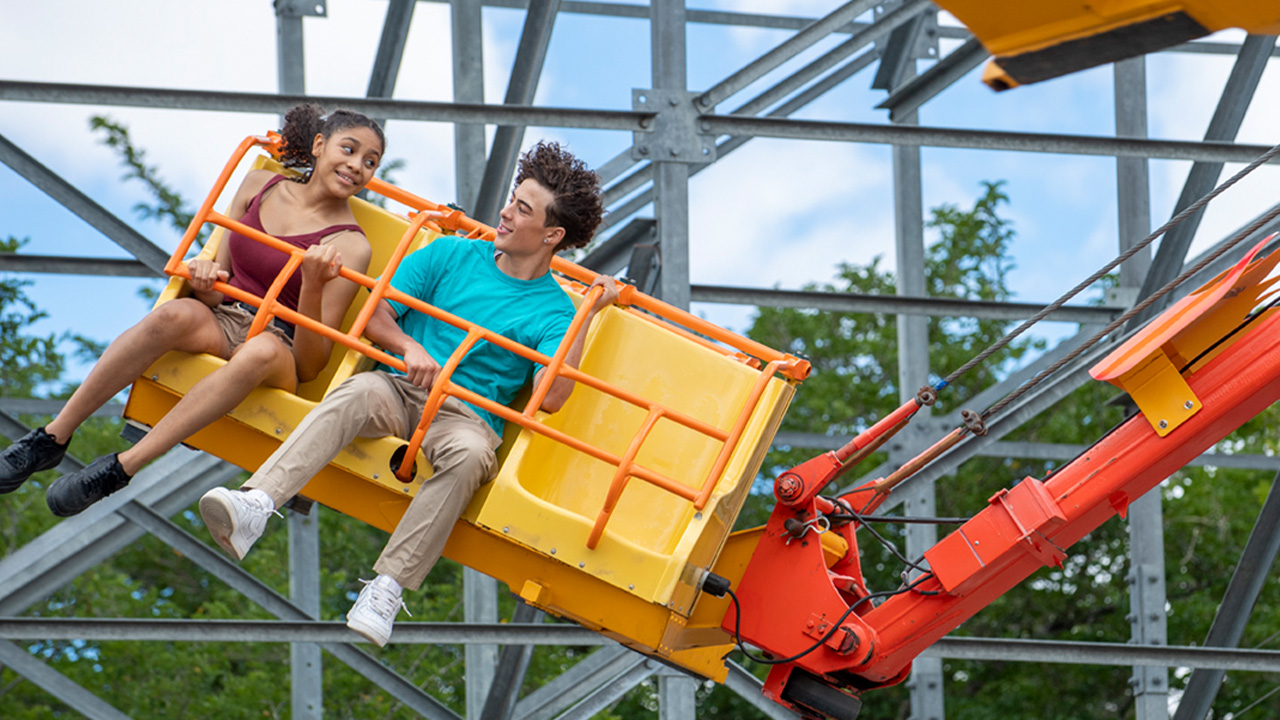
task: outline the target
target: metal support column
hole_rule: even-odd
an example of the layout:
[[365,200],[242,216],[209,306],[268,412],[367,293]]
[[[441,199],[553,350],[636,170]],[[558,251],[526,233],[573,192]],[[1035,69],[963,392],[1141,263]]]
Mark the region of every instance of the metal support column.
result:
[[[1280,475],[1277,475],[1239,560],[1204,644],[1205,647],[1237,648],[1239,644],[1250,616],[1280,549]],[[1226,672],[1219,669],[1196,669],[1192,673],[1173,720],[1200,720],[1207,717]]]
[[[289,512],[289,533],[290,596],[292,601],[313,619],[318,619],[320,607],[319,578],[319,539],[317,518]],[[276,0],[278,86],[282,94],[305,94],[303,15],[323,15],[325,2],[304,3],[297,0]],[[310,720],[319,720],[323,713],[323,684],[321,648],[314,643],[290,643],[290,659],[292,717]]]
[[[504,102],[508,105],[532,105],[560,4],[559,0],[530,0],[522,33],[515,57]],[[474,217],[484,222],[496,225],[498,214],[503,206],[523,139],[525,126],[503,125],[496,129],[475,206]]]
[[[1162,519],[1162,494],[1158,487],[1129,506],[1129,521],[1131,572],[1131,618],[1133,643],[1163,645],[1167,643],[1164,573],[1164,537]],[[1149,174],[1146,159],[1117,157],[1117,185],[1119,236],[1119,251],[1123,251],[1148,234],[1150,226]],[[1147,133],[1146,83],[1145,58],[1139,57],[1117,63],[1114,68],[1116,137],[1145,138]],[[1161,667],[1135,667],[1131,684],[1134,690],[1136,718],[1140,720],[1168,720],[1168,669]],[[1150,266],[1150,253],[1137,255],[1122,267],[1118,292],[1107,304],[1130,305],[1138,299],[1138,291]]]
[[696,693],[698,682],[693,678],[678,670],[667,669],[658,672],[659,720],[696,720]]
[[[689,277],[689,207],[688,190],[689,166],[676,156],[677,148],[672,148],[665,158],[655,152],[654,163],[655,214],[658,222],[659,244],[662,264],[657,295],[667,303],[682,309],[688,309],[690,300]],[[659,112],[674,112],[674,107],[681,103],[676,94],[685,92],[687,87],[686,10],[684,0],[655,0],[651,5],[651,48],[653,89],[667,92],[671,107],[660,108]]]
[[[494,680],[487,697],[481,716],[485,720],[510,720],[513,716],[520,691],[525,679],[534,647],[530,645],[504,645],[500,654]],[[518,599],[511,620],[512,625],[540,623],[546,616],[543,612]]]
[[[389,0],[385,20],[366,95],[370,98],[392,98],[402,60],[413,13],[418,0]],[[376,122],[385,128],[386,122],[385,118],[375,118]]]
[[[466,691],[466,717],[470,720],[482,720],[485,704],[494,680],[498,649],[496,645],[467,644],[464,650]],[[470,568],[464,568],[464,618],[466,623],[497,624],[498,617],[496,580]]]
[[[926,297],[923,194],[920,147],[894,145],[893,154],[897,295]],[[900,400],[904,403],[914,397],[917,390],[928,383],[929,366],[928,317],[916,315],[897,315]],[[912,720],[943,720],[945,714],[941,660],[937,658],[915,659],[907,685],[910,691]],[[930,434],[926,431],[929,408],[921,408],[911,432],[903,433],[901,446],[895,445],[897,462],[903,462],[928,448]],[[934,482],[915,485],[904,497],[906,515],[937,516]],[[936,525],[914,524],[906,527],[907,557],[919,557],[938,540]],[[898,38],[908,46],[902,51],[904,59],[891,83],[895,88],[915,77],[916,37]],[[918,113],[913,110],[893,119],[896,125],[918,125]]]
[[[1117,157],[1117,198],[1119,233],[1119,252],[1123,253],[1150,232],[1150,197],[1149,162],[1146,158],[1128,157]],[[1145,55],[1115,63],[1114,69],[1115,124],[1117,137],[1146,138],[1148,134],[1146,68]],[[1129,307],[1134,304],[1151,264],[1151,253],[1148,247],[1121,266],[1119,287],[1113,290],[1114,297],[1108,298],[1107,305]]]
[[[1128,577],[1130,592],[1132,643],[1140,645],[1167,645],[1167,622],[1164,562],[1164,538],[1162,516],[1162,489],[1158,486],[1130,505],[1128,511],[1131,567]],[[1133,688],[1136,720],[1168,720],[1168,667],[1135,666],[1130,683]]]
[[[320,619],[320,590],[319,505],[313,505],[310,516],[291,511],[288,514],[289,541],[289,589],[291,601],[314,619]],[[292,717],[301,720],[319,720],[323,714],[323,692],[321,646],[313,643],[290,643]]]
[[284,94],[303,94],[305,86],[303,26],[303,16],[325,16],[327,0],[274,0],[277,22],[277,63],[279,91]]
[[[1220,97],[1219,102],[1205,135],[1205,141],[1232,142],[1236,136],[1276,42],[1275,36],[1249,35],[1241,46],[1237,59]],[[1191,215],[1169,231],[1161,241],[1160,246],[1140,293],[1141,298],[1149,295],[1179,274],[1203,213],[1202,211]],[[1183,189],[1172,214],[1176,215],[1214,188],[1221,174],[1223,163],[1199,161],[1192,166]],[[1166,300],[1152,306],[1134,318],[1130,326],[1137,327],[1159,313],[1170,301]]]
[[[482,36],[482,4],[473,0],[453,0],[451,10],[453,98],[456,103],[484,103]],[[468,211],[474,208],[482,179],[485,157],[485,134],[483,125],[458,123],[454,125],[455,155],[456,202]]]

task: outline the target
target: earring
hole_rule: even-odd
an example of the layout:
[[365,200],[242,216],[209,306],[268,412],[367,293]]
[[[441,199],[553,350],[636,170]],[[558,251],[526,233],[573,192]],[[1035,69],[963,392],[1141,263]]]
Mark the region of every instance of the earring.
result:
[[551,244],[551,240],[548,238],[544,238],[544,244],[548,244],[547,245]]

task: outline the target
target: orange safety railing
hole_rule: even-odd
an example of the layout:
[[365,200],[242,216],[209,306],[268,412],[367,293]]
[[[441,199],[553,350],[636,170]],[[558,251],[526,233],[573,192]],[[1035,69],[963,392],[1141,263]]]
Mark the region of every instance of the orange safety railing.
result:
[[[392,288],[389,281],[417,234],[424,226],[440,233],[455,232],[473,238],[492,240],[496,231],[454,209],[440,206],[375,178],[367,188],[416,210],[379,279],[343,267],[340,276],[371,290],[349,331],[344,333],[282,305],[276,300],[281,288],[301,262],[305,251],[212,210],[232,174],[251,147],[261,145],[278,156],[281,140],[273,132],[266,137],[247,137],[233,154],[165,267],[168,274],[191,279],[184,259],[204,223],[216,224],[291,256],[263,298],[218,281],[212,289],[259,308],[248,337],[259,334],[275,316],[404,372],[404,361],[359,340],[376,307],[383,299],[392,300],[466,331],[467,336],[442,367],[433,384],[421,418],[395,474],[403,482],[411,480],[416,456],[428,426],[447,396],[457,398],[617,468],[603,506],[588,539],[588,547],[595,548],[629,479],[635,477],[692,502],[696,510],[704,509],[771,377],[778,374],[800,381],[811,370],[807,361],[785,354],[717,326],[624,285],[617,302],[624,310],[662,325],[707,347],[757,368],[766,363],[728,431],[649,400],[565,364],[565,357],[604,288],[588,287],[598,274],[556,256],[552,268],[583,285],[573,286],[584,297],[566,335],[552,358]],[[646,419],[621,457],[542,423],[536,416],[552,385],[560,376],[592,388],[647,411]],[[523,411],[512,410],[452,382],[452,373],[470,349],[483,340],[545,367]],[[710,472],[697,487],[691,487],[634,462],[656,423],[664,418],[723,443]]]

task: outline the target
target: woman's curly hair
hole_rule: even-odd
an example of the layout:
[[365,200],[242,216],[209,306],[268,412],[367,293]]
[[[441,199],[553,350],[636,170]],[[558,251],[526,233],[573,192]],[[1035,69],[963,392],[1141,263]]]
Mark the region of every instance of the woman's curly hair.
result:
[[283,166],[291,168],[312,168],[315,159],[311,151],[316,134],[321,135],[327,139],[335,132],[354,127],[370,128],[378,138],[384,152],[386,145],[385,135],[379,124],[361,113],[343,109],[339,109],[327,114],[317,104],[305,103],[290,109],[285,117],[285,124],[280,132],[285,141],[281,159]]
[[566,235],[556,247],[556,251],[583,247],[589,242],[602,220],[604,212],[599,176],[557,143],[542,141],[526,152],[520,159],[515,182],[517,187],[527,179],[533,179],[552,193],[554,199],[546,209],[545,227],[564,227]]

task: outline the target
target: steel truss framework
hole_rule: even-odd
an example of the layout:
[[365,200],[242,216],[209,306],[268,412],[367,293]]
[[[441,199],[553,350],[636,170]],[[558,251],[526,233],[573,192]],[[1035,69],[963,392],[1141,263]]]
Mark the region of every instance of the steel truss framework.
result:
[[[563,0],[483,0],[483,5],[526,10],[526,19],[503,105],[483,105],[478,43],[454,42],[455,103],[395,101],[393,91],[417,0],[390,0],[366,99],[334,99],[377,118],[455,123],[458,198],[483,220],[496,212],[527,125],[606,129],[632,133],[633,145],[600,168],[612,220],[583,264],[614,273],[626,266],[636,243],[657,241],[662,261],[655,292],[677,306],[698,302],[892,313],[900,318],[900,387],[916,388],[928,379],[927,316],[1023,319],[1039,308],[1023,303],[956,302],[924,296],[920,146],[1117,157],[1121,245],[1128,246],[1149,232],[1148,158],[1195,161],[1176,209],[1184,208],[1217,183],[1224,162],[1246,162],[1266,149],[1232,142],[1264,68],[1277,53],[1273,37],[1249,37],[1242,43],[1196,43],[1172,51],[1234,55],[1236,60],[1203,143],[1147,139],[1145,63],[1141,58],[1115,65],[1116,134],[1114,138],[919,127],[915,111],[983,62],[986,53],[962,28],[937,25],[937,8],[925,0],[851,0],[821,18],[686,9],[682,1],[655,0],[652,6]],[[123,718],[123,714],[27,653],[14,640],[38,638],[236,642],[265,640],[292,644],[293,717],[321,718],[320,651],[348,665],[427,718],[456,719],[457,715],[350,643],[353,637],[340,623],[317,621],[319,548],[315,520],[290,513],[291,597],[282,597],[168,520],[209,488],[231,481],[238,469],[179,447],[141,472],[128,488],[0,560],[0,662],[91,718]],[[689,285],[689,178],[758,136],[892,145],[899,287],[890,297]],[[1168,667],[1196,667],[1176,718],[1203,718],[1226,670],[1280,672],[1280,653],[1235,649],[1280,542],[1280,492],[1270,493],[1204,648],[1164,648],[1163,542],[1158,493],[1131,507],[1133,645],[948,638],[920,657],[910,682],[914,718],[944,718],[942,657],[1133,666],[1138,718],[1167,718]],[[468,718],[590,718],[640,683],[657,677],[663,720],[693,719],[695,681],[579,628],[541,624],[540,613],[521,605],[510,623],[498,624],[495,582],[470,572],[466,584],[467,625],[403,623],[397,630],[397,642],[466,644]],[[154,535],[279,618],[271,622],[48,620],[17,617],[62,585],[145,534]],[[651,24],[653,86],[636,91],[632,112],[531,107],[555,18],[566,12],[628,17]],[[279,95],[0,81],[0,100],[281,113],[304,98],[302,17],[325,14],[325,0],[276,0]],[[0,160],[133,255],[135,260],[1,256],[0,271],[149,277],[160,273],[166,253],[1,135]],[[962,445],[906,483],[895,497],[915,515],[934,514],[934,483],[967,459],[983,455],[1067,460],[1081,450],[1076,446],[1004,442],[999,438],[1052,406],[1086,380],[1086,370],[1109,346],[1093,349],[1008,409],[981,440]],[[1154,259],[1127,264],[1119,288],[1106,307],[1065,306],[1055,318],[1081,324],[1081,333],[972,401],[984,408],[1091,336],[1094,331],[1182,270],[1198,216],[1163,241]],[[686,26],[694,22],[794,30],[790,38],[712,87],[701,91],[686,87]],[[873,64],[878,88],[888,90],[889,124],[791,120],[789,116]],[[548,685],[520,698],[520,682],[535,644],[606,645]],[[845,41],[731,112],[716,111],[758,79],[833,33]],[[959,421],[944,415],[917,422],[875,474],[889,472]],[[11,440],[28,431],[12,415],[57,412],[57,403],[36,399],[0,400],[0,431]],[[726,684],[772,718],[794,717],[761,697],[759,681],[735,665]],[[453,37],[477,37],[482,23],[480,0],[452,0]],[[1280,471],[1276,457],[1204,455],[1199,464]],[[937,539],[931,526],[909,526],[908,553],[919,554]],[[776,443],[828,449],[836,437],[783,433]],[[1240,255],[1237,251],[1202,273],[1206,279]],[[940,57],[938,37],[955,40],[957,48]],[[917,76],[915,59],[938,60]],[[486,153],[484,125],[498,127]],[[81,465],[69,457],[59,469],[66,473]],[[632,218],[650,206],[654,220]]]

